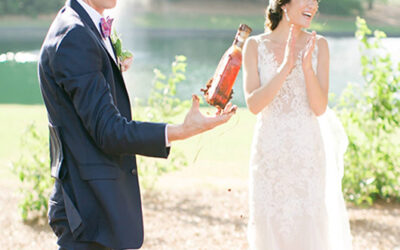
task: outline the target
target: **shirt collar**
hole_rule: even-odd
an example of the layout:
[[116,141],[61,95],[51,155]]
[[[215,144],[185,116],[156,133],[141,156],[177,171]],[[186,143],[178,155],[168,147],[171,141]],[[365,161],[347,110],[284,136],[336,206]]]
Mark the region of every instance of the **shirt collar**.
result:
[[101,34],[100,25],[101,18],[103,18],[103,16],[90,6],[85,2],[82,0],[77,0],[77,1],[84,9],[88,14],[92,20],[100,34]]

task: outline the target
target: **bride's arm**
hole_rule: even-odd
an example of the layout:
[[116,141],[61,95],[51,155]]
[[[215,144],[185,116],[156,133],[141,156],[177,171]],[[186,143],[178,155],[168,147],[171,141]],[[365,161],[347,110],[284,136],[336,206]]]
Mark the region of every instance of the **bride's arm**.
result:
[[258,71],[258,52],[257,50],[258,46],[257,42],[252,38],[248,39],[244,47],[243,56],[243,74],[244,90],[246,103],[249,109],[253,114],[257,114],[265,107],[270,104],[278,92],[294,65],[294,55],[293,55],[295,40],[293,36],[292,40],[289,36],[290,43],[287,44],[285,55],[285,59],[282,64],[278,69],[275,75],[268,84],[261,86]]
[[[322,115],[325,111],[327,107],[328,103],[329,79],[329,51],[328,44],[326,38],[320,37],[317,42],[318,44],[318,60],[317,73],[315,73],[311,65],[311,59],[310,57],[309,66],[305,67],[303,62],[303,69],[305,78],[307,94],[310,106],[316,116]],[[312,47],[316,46],[314,40],[314,44]]]

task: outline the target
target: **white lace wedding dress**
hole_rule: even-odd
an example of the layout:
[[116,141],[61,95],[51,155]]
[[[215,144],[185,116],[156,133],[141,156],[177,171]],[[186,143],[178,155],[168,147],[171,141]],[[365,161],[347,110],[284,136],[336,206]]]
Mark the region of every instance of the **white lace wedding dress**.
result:
[[[343,172],[343,155],[347,146],[347,137],[340,122],[329,108],[323,116],[317,118],[311,110],[308,102],[304,77],[299,56],[295,67],[272,102],[258,114],[255,129],[251,154],[250,167],[249,199],[250,211],[248,230],[248,234],[250,249],[265,250],[346,250],[351,249],[351,235],[345,205],[341,191],[341,180]],[[257,35],[258,49],[258,69],[261,85],[267,84],[274,75],[278,66],[276,58],[261,37]],[[313,66],[316,71],[318,48],[316,45],[313,55]]]

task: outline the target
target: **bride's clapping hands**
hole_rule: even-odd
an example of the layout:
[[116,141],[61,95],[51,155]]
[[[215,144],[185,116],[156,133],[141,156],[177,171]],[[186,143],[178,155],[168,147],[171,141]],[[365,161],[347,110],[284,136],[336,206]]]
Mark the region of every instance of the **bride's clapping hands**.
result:
[[313,30],[312,34],[307,43],[306,46],[304,53],[302,56],[302,67],[304,72],[306,72],[310,70],[312,70],[312,55],[315,47],[316,39],[316,32],[314,31]]
[[279,68],[278,67],[278,72],[280,72],[284,69],[289,74],[294,67],[295,65],[295,50],[296,38],[294,34],[294,25],[292,24],[291,26],[286,44],[284,57],[282,62]]

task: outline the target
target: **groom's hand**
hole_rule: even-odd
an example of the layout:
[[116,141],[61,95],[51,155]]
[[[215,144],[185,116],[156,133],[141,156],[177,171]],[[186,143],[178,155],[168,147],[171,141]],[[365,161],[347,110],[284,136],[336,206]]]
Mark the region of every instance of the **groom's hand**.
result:
[[182,140],[212,129],[220,125],[225,123],[236,113],[237,107],[236,105],[232,105],[231,103],[227,104],[224,110],[219,109],[214,116],[206,116],[201,113],[199,107],[199,99],[196,95],[192,95],[192,106],[185,118],[183,124],[177,125],[168,125],[167,129],[168,137],[168,141],[171,142],[177,140]]

